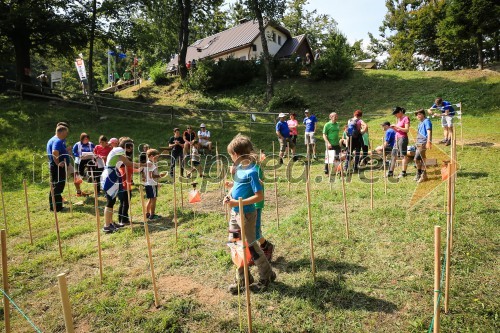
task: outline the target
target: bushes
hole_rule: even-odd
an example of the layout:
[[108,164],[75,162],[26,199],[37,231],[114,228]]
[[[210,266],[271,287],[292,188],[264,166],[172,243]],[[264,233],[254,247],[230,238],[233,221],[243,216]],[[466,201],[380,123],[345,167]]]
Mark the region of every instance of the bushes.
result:
[[277,90],[274,95],[269,102],[268,107],[267,106],[268,111],[275,111],[281,109],[286,109],[287,111],[295,109],[302,109],[307,107],[305,100],[296,90],[293,86],[289,88]]
[[165,68],[165,65],[161,62],[157,62],[154,66],[150,68],[149,73],[150,78],[151,78],[156,85],[164,85],[168,84],[169,80],[168,80]]
[[197,62],[196,69],[190,71],[188,79],[186,83],[191,89],[203,91],[217,90],[236,86],[244,84],[250,81],[258,75],[258,65],[252,61],[242,61],[232,58],[218,60],[217,64],[214,60],[202,60]]
[[350,54],[351,48],[347,41],[346,37],[339,33],[332,34],[325,44],[326,50],[322,54],[320,59],[315,62],[311,68],[310,77],[314,80],[338,80],[347,77],[353,69],[353,62]]

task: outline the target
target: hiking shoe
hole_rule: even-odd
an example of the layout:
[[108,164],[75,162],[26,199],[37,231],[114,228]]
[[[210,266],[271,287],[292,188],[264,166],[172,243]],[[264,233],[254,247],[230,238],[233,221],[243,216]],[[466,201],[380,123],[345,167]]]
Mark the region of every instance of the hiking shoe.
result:
[[[237,278],[240,280],[239,285],[239,291],[238,288],[238,280],[235,281],[235,283],[229,285],[228,290],[232,295],[238,295],[238,290],[240,294],[245,292],[245,285],[244,276],[242,276]],[[249,276],[249,282],[251,286],[254,283],[254,279],[252,275],[250,273]]]
[[421,174],[417,172],[417,173],[414,178],[414,181],[418,181],[420,179],[421,175]]
[[116,229],[114,225],[112,224],[108,225],[110,226],[104,226],[102,230],[103,230],[104,233],[112,233],[116,231]]
[[407,177],[407,173],[405,172],[403,173],[401,173],[398,177],[399,179]]
[[118,223],[112,223],[112,224],[115,228],[117,230],[120,228],[126,227],[124,226],[126,225],[120,222]]
[[422,173],[420,177],[417,182],[417,183],[421,183],[427,181],[428,179],[428,178],[425,172],[423,173]]
[[261,279],[256,283],[251,284],[250,286],[250,290],[255,293],[260,293],[266,291],[271,282],[274,282],[276,279],[276,273],[273,271],[272,270],[271,276],[267,279]]
[[445,142],[445,146],[447,146],[451,145],[451,140],[448,140]]
[[274,246],[271,242],[267,241],[267,245],[263,247],[261,246],[262,251],[263,251],[266,258],[267,258],[268,262],[271,262],[274,250]]

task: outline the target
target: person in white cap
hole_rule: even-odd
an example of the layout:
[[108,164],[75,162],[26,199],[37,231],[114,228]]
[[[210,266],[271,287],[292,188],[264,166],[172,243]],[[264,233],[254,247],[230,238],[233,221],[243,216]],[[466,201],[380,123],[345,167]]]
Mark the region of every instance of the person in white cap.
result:
[[198,139],[200,147],[209,149],[208,150],[210,154],[212,150],[212,143],[210,140],[210,133],[207,129],[206,131],[206,126],[203,122],[200,126],[200,130],[198,132]]
[[295,145],[292,139],[290,134],[290,130],[286,121],[285,120],[286,114],[281,112],[278,116],[279,120],[276,125],[276,132],[280,145],[280,151],[279,155],[280,159],[280,164],[283,164],[283,157],[286,149],[288,145],[292,151],[295,161],[296,160],[295,155]]

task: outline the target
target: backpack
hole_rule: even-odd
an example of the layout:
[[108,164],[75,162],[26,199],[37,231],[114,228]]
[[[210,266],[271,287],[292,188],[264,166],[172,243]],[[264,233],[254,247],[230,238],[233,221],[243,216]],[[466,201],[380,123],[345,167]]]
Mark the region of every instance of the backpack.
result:
[[349,120],[348,123],[347,135],[355,139],[361,136],[360,128],[358,126],[359,119],[353,118]]

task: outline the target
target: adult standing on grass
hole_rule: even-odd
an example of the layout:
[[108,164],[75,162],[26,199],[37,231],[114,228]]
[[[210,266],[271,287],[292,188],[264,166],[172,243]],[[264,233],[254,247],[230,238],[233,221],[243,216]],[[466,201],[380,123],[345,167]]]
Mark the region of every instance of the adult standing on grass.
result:
[[200,147],[203,148],[207,148],[209,152],[210,154],[212,150],[212,141],[211,143],[210,138],[211,136],[210,131],[206,130],[206,126],[203,122],[200,126],[200,129],[197,134]]
[[[325,124],[323,128],[323,138],[325,142],[325,146],[327,150],[328,150],[326,156],[330,156],[329,155],[328,151],[336,151],[335,152],[335,156],[338,156],[340,152],[339,137],[340,127],[337,121],[338,117],[336,113],[334,112],[329,114],[330,121]],[[325,164],[324,173],[327,174],[329,173],[329,162],[334,162],[327,160]]]
[[278,116],[279,120],[276,125],[276,134],[278,138],[280,145],[280,151],[279,156],[280,160],[279,164],[283,164],[283,157],[287,147],[291,148],[295,159],[295,145],[291,139],[290,132],[290,128],[289,130],[288,124],[285,120],[286,114],[281,112]]
[[289,117],[291,118],[286,122],[290,131],[291,140],[296,147],[296,145],[298,134],[298,122],[296,118],[296,114],[295,113],[291,113]]
[[118,147],[112,149],[108,156],[105,168],[101,176],[101,184],[102,188],[105,192],[106,198],[106,206],[104,210],[105,222],[103,229],[104,233],[111,233],[126,225],[120,222],[116,224],[112,223],[113,217],[113,208],[118,197],[123,198],[122,196],[127,195],[127,192],[123,190],[123,187],[121,175],[119,171],[120,166],[125,165],[125,167],[139,168],[146,165],[143,163],[136,163],[127,158],[127,152],[131,153],[133,150],[134,144],[133,140],[127,137],[122,137]]
[[396,116],[397,121],[396,125],[391,125],[391,127],[396,133],[396,147],[392,150],[391,155],[391,161],[387,177],[393,177],[393,172],[395,167],[396,157],[402,157],[402,172],[397,178],[402,178],[407,176],[406,172],[408,163],[407,149],[408,143],[408,135],[410,124],[410,120],[405,114],[406,110],[403,108],[398,106],[393,109],[392,114]]
[[430,120],[426,118],[426,114],[424,109],[421,109],[417,111],[416,110],[415,114],[420,122],[418,125],[418,129],[416,143],[416,148],[415,161],[417,168],[417,173],[415,179],[419,183],[423,182],[428,179],[427,177],[425,160],[426,158],[426,150],[431,149],[432,145],[432,124]]
[[[85,172],[85,168],[88,166],[89,170],[97,171],[96,164],[94,157],[94,150],[95,146],[90,140],[90,136],[86,133],[81,133],[80,137],[80,141],[75,144],[72,149],[74,158],[75,156],[76,175],[80,177],[76,177],[75,178],[76,197],[85,196],[89,195],[83,192],[82,192],[80,187],[81,181],[79,181]],[[100,191],[100,187],[98,184],[98,194]],[[94,179],[91,180],[94,182]]]
[[316,159],[315,148],[315,140],[314,136],[316,128],[317,119],[315,115],[311,113],[309,109],[307,109],[303,112],[305,113],[305,117],[303,121],[303,124],[305,124],[305,140],[304,140],[306,147],[306,151],[310,153],[307,157],[307,161],[310,161],[311,153],[314,159],[315,157]]
[[360,158],[360,154],[363,147],[363,135],[367,129],[367,126],[365,122],[361,120],[362,114],[362,110],[356,110],[353,114],[353,118],[349,119],[347,126],[347,154],[348,152],[347,161],[344,167],[346,171],[349,169],[349,162],[352,158],[353,151],[355,155],[354,160],[354,172],[358,171],[359,162]]
[[171,161],[170,176],[173,177],[174,175],[174,169],[179,159],[180,161],[181,175],[183,176],[184,169],[183,166],[183,151],[185,142],[182,136],[181,136],[179,128],[174,128],[174,135],[170,138],[169,142],[169,146],[171,149]]
[[[444,138],[439,142],[445,144],[446,146],[450,146],[453,133],[453,122],[455,111],[451,103],[447,101],[444,101],[441,97],[437,97],[432,107],[428,111],[429,114],[433,116],[441,116],[441,122],[443,129]],[[434,109],[439,109],[441,112],[441,114],[437,114],[432,111]]]
[[[69,156],[66,147],[66,142],[65,140],[69,131],[67,127],[58,124],[55,134],[47,143],[46,149],[50,167],[50,174],[56,206],[55,208],[57,212],[63,210],[63,204],[62,193],[64,190],[66,182],[66,165],[69,164]],[[52,199],[52,193],[49,193],[49,206],[51,211],[54,209]]]

